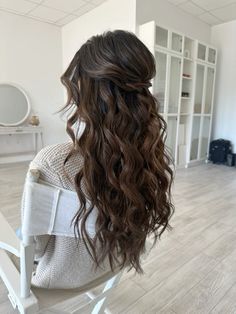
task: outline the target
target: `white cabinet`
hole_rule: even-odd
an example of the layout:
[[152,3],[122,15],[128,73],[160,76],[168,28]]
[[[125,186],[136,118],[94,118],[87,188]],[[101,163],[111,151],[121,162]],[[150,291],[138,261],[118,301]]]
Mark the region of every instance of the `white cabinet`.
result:
[[211,130],[213,105],[213,101],[217,54],[217,50],[213,47],[194,39],[179,32],[160,25],[156,25],[153,20],[140,26],[139,31],[139,36],[153,54],[155,56],[157,72],[151,90],[159,102],[159,111],[164,117],[167,123],[167,136],[166,145],[171,153],[176,165],[183,165],[187,167],[188,165],[201,160],[207,160],[208,156],[209,142]]

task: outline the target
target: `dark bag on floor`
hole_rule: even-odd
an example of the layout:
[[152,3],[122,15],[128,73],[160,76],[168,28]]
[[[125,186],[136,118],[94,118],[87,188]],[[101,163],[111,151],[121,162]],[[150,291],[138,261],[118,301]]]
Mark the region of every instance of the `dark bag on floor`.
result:
[[231,142],[227,140],[222,139],[218,139],[211,142],[210,147],[209,156],[209,160],[210,160],[214,163],[221,163],[225,164],[227,161],[227,155],[232,153],[232,149]]

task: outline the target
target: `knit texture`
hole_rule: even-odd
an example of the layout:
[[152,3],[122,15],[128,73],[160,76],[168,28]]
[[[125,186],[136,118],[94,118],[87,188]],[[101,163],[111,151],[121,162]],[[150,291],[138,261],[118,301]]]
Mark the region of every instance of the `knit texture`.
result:
[[[36,243],[36,258],[38,261],[38,265],[32,279],[32,283],[34,286],[52,289],[59,288],[79,288],[105,276],[111,276],[111,269],[107,258],[99,268],[95,269],[94,261],[89,254],[82,240],[67,237],[61,236],[54,236],[44,235],[35,237]],[[40,170],[40,179],[62,188],[75,191],[74,178],[83,165],[82,157],[77,154],[72,156],[64,167],[65,159],[72,147],[72,143],[65,143],[46,147],[40,151],[30,165],[30,169],[36,168]]]

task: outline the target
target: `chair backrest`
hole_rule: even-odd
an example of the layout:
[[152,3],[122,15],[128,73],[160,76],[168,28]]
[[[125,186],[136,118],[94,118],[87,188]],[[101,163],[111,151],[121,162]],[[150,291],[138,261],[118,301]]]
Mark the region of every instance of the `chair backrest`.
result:
[[[78,210],[79,206],[79,200],[76,192],[67,190],[51,185],[39,180],[39,171],[36,169],[32,169],[28,172],[25,184],[22,206],[23,215],[22,220],[22,235],[26,237],[29,236],[35,236],[48,234],[51,235],[58,235],[70,237],[74,237],[74,230],[72,222],[72,219]],[[88,218],[86,222],[86,230],[92,238],[95,234],[95,224],[97,216],[97,210],[95,207],[92,214]]]
[[[7,245],[1,245],[1,238],[0,241],[0,247],[20,257],[20,275],[19,273],[20,290],[16,284],[14,287],[14,280],[8,281],[7,277],[11,277],[10,271],[2,271],[0,260],[0,273],[9,291],[9,298],[13,304],[17,305],[21,313],[36,313],[37,300],[30,289],[34,260],[34,251],[35,245],[34,236],[46,234],[53,235],[60,235],[74,237],[74,230],[71,221],[78,208],[79,202],[76,193],[53,186],[39,180],[40,172],[38,169],[30,169],[27,173],[22,200],[22,240],[13,247],[7,243]],[[90,298],[90,302],[85,306],[89,309],[89,313],[100,313],[104,307],[104,301],[111,291],[118,283],[122,274],[122,271],[116,273],[105,282],[105,287],[99,295],[95,296],[91,291],[87,291],[86,295]],[[86,227],[90,236],[95,235],[95,224],[97,213],[95,208],[93,215],[88,220]],[[5,230],[14,237],[13,233],[9,225],[4,221]],[[73,314],[82,313],[83,309],[73,310]],[[2,235],[3,241],[4,243],[4,235]],[[9,262],[6,260],[5,265]]]

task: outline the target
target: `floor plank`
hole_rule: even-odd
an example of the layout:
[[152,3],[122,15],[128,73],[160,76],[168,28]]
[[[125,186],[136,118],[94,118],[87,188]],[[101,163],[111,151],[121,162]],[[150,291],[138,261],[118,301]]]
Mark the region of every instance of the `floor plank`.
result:
[[236,304],[235,300],[236,294],[236,284],[230,288],[228,291],[223,297],[218,304],[214,307],[210,313],[213,314],[221,314],[225,313],[230,314],[235,314],[236,312]]
[[236,251],[235,249],[233,258],[233,260],[231,256],[218,263],[216,267],[214,268],[197,284],[184,296],[181,297],[181,301],[178,297],[170,306],[176,313],[192,313],[196,314],[205,313],[209,313],[215,306],[218,303],[223,299],[229,290],[236,282]]

